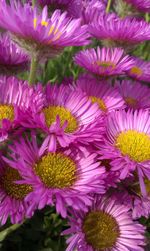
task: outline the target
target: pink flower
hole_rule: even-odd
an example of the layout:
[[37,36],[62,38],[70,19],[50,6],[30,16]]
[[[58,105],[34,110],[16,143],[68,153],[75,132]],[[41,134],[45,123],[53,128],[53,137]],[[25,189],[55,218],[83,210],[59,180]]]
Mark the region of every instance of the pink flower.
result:
[[105,40],[112,46],[117,46],[125,48],[132,48],[132,46],[150,39],[150,25],[146,22],[144,20],[140,20],[140,21],[134,18],[131,18],[127,17],[123,19],[120,18],[114,14],[103,14],[105,15],[101,15],[94,19],[94,20],[89,26],[89,31],[93,37],[97,37],[96,38],[101,40]]
[[36,110],[37,113],[41,108],[41,105],[43,101],[43,95],[39,87],[33,88],[29,87],[27,81],[18,80],[17,78],[13,77],[2,77],[0,80],[0,134],[0,142],[4,141],[5,140],[10,136],[12,137],[14,133],[18,133],[20,132],[19,128],[16,132],[15,129],[18,128],[21,124],[21,122],[26,114],[27,117],[27,113],[31,113]]
[[145,243],[144,238],[144,232],[145,228],[137,222],[133,220],[128,208],[123,205],[118,201],[113,199],[108,199],[105,197],[95,196],[93,204],[85,214],[83,211],[77,212],[71,210],[72,216],[69,217],[69,222],[70,228],[64,231],[63,234],[71,234],[71,237],[67,240],[68,246],[67,251],[72,251],[76,249],[78,251],[92,251],[101,250],[106,251],[110,250],[115,251],[144,251],[144,247]]
[[127,108],[138,109],[142,109],[140,108],[146,109],[150,109],[150,89],[146,86],[145,86],[138,82],[134,81],[135,82],[128,80],[124,80],[120,82],[116,82],[115,87],[117,87],[120,94],[124,100],[127,107]]
[[88,98],[85,94],[78,90],[71,90],[68,86],[64,85],[53,85],[47,84],[45,91],[46,98],[40,113],[35,113],[30,120],[27,116],[27,120],[23,122],[23,126],[33,128],[40,128],[46,135],[45,143],[47,141],[48,151],[55,152],[58,144],[62,147],[67,147],[71,143],[76,142],[80,142],[86,144],[94,141],[95,140],[101,140],[104,129],[104,123],[102,113],[99,109],[98,104],[92,104]]
[[147,194],[144,182],[144,176],[150,179],[150,120],[149,111],[139,110],[140,111],[135,110],[134,113],[131,109],[127,112],[123,111],[119,111],[110,113],[107,117],[106,126],[106,133],[105,138],[103,144],[99,143],[99,153],[102,159],[107,159],[111,160],[111,166],[112,166],[110,171],[115,172],[120,172],[119,179],[123,180],[128,177],[134,172],[136,172],[139,179],[142,195],[145,196]]
[[77,210],[87,210],[87,206],[91,205],[91,198],[90,193],[98,193],[102,194],[105,192],[104,177],[105,170],[103,167],[99,167],[99,163],[97,161],[97,155],[89,153],[85,156],[77,152],[77,148],[61,149],[58,151],[51,153],[46,152],[47,147],[45,141],[40,148],[38,145],[36,137],[32,134],[31,139],[23,139],[22,137],[18,143],[17,141],[10,147],[11,153],[8,160],[5,157],[5,161],[20,173],[24,180],[17,183],[20,184],[27,184],[33,188],[33,192],[26,196],[26,202],[28,201],[37,204],[39,209],[43,208],[46,205],[56,205],[56,211],[64,217],[67,215],[67,205]]
[[129,56],[125,56],[124,54],[124,50],[119,48],[113,48],[115,49],[109,48],[103,48],[97,47],[97,49],[91,48],[93,49],[87,49],[76,54],[74,59],[75,63],[86,69],[88,71],[100,77],[108,77],[116,75],[122,75],[129,69],[134,65],[134,60]]
[[[1,200],[0,207],[0,220],[2,225],[6,223],[7,220],[9,216],[12,224],[21,223],[24,219],[26,217],[31,217],[33,215],[34,211],[36,208],[36,204],[33,202],[27,202],[26,203],[25,198],[31,191],[32,193],[32,187],[26,184],[19,184],[15,183],[19,180],[23,180],[22,179],[18,171],[14,169],[10,166],[5,163],[2,159],[2,156],[0,156],[0,202]],[[28,216],[27,215],[27,210],[28,212]]]
[[39,13],[37,8],[29,5],[31,4],[23,4],[18,1],[11,1],[9,6],[4,0],[1,2],[0,9],[1,13],[0,18],[0,27],[7,30],[11,33],[14,40],[31,55],[37,56],[39,61],[42,58],[49,58],[53,57],[59,53],[67,46],[76,46],[85,45],[89,43],[89,35],[87,32],[87,26],[81,26],[81,19],[72,19],[67,17],[67,12],[61,13],[61,10],[56,10],[49,19],[48,16],[47,5],[43,8],[42,12]]
[[134,58],[135,60],[134,66],[133,66],[127,71],[127,75],[134,79],[141,81],[149,82],[150,80],[150,62],[146,61],[143,60],[138,58]]

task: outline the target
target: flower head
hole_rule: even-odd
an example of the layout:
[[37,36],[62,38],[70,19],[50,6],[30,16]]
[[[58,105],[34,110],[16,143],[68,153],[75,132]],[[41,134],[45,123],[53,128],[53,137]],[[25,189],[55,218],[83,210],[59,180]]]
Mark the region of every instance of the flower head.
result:
[[120,172],[119,177],[122,180],[134,173],[135,171],[139,179],[142,194],[145,195],[146,193],[146,189],[144,183],[144,175],[150,180],[150,120],[149,111],[142,110],[136,111],[129,110],[128,112],[122,111],[112,112],[107,116],[106,131],[104,142],[101,146],[101,143],[99,152],[102,159],[111,159],[111,169],[114,173],[114,171]]
[[134,60],[129,56],[125,56],[124,54],[124,50],[119,48],[113,48],[115,49],[109,48],[103,48],[97,47],[97,49],[91,48],[93,49],[87,49],[76,54],[75,58],[74,59],[76,64],[77,64],[94,74],[101,77],[105,77],[117,75],[121,75],[123,74],[134,65]]
[[124,100],[127,107],[127,108],[131,108],[135,110],[136,109],[142,109],[140,108],[146,109],[146,108],[150,109],[150,89],[146,86],[145,86],[140,83],[135,81],[135,82],[128,80],[124,80],[120,82],[117,82],[115,86],[117,87],[120,94]]
[[143,12],[150,12],[150,1],[148,0],[125,0],[126,2],[130,4],[136,9]]
[[135,58],[135,62],[134,66],[131,67],[127,72],[128,76],[129,76],[134,79],[141,81],[149,82],[150,80],[150,62],[144,61],[138,58]]
[[150,39],[150,25],[143,20],[137,20],[133,18],[133,19],[127,17],[127,18],[122,19],[113,14],[104,14],[106,15],[101,15],[95,19],[94,20],[89,26],[89,31],[93,37],[95,37],[102,40],[106,40],[111,46],[113,45],[118,47],[119,46],[124,48],[128,48],[132,46]]
[[4,141],[5,140],[14,133],[20,132],[20,130],[15,131],[15,128],[19,126],[21,122],[21,119],[23,119],[23,114],[24,116],[26,112],[31,112],[36,110],[37,113],[41,108],[41,104],[43,101],[43,97],[40,88],[38,87],[34,89],[29,87],[27,82],[26,81],[18,80],[17,78],[13,77],[2,77],[0,80],[0,134],[0,142]]
[[72,212],[73,216],[69,218],[70,229],[64,231],[64,234],[73,234],[67,241],[69,244],[67,251],[72,251],[76,248],[77,251],[96,251],[100,250],[107,251],[107,250],[120,251],[126,250],[127,251],[133,250],[140,251],[144,250],[144,235],[144,227],[137,222],[133,222],[131,214],[129,212],[128,208],[119,203],[119,201],[112,199],[108,199],[104,197],[96,196],[93,204],[86,213],[82,212]]
[[26,54],[21,51],[21,49],[14,44],[8,35],[9,34],[4,34],[0,36],[0,74],[6,75],[10,75],[15,74],[21,71],[25,71],[27,68],[29,63],[29,59]]
[[23,5],[18,1],[11,1],[10,5],[6,4],[5,0],[1,4],[0,27],[1,27],[10,31],[14,39],[18,44],[29,52],[29,54],[35,55],[39,57],[52,57],[61,51],[67,46],[75,46],[84,45],[89,43],[88,39],[87,26],[81,26],[81,19],[72,19],[67,17],[67,13],[61,13],[58,9],[53,13],[49,19],[46,5],[43,9],[39,14],[35,6],[33,9],[28,3]]
[[85,94],[78,90],[71,90],[68,86],[64,85],[53,85],[47,84],[45,90],[46,98],[40,113],[36,113],[30,120],[28,119],[23,125],[28,127],[35,128],[41,128],[45,132],[47,136],[45,140],[49,142],[48,147],[48,151],[55,151],[58,143],[63,147],[66,147],[72,142],[78,141],[86,144],[91,142],[95,140],[101,140],[104,129],[104,126],[102,114],[97,104],[92,104],[88,98]]
[[44,142],[40,148],[37,144],[37,140],[34,134],[30,140],[21,138],[19,142],[14,142],[14,144],[11,148],[11,154],[8,160],[4,160],[9,164],[15,168],[21,175],[25,181],[23,183],[27,184],[33,187],[33,193],[28,196],[26,200],[32,201],[38,204],[38,208],[40,209],[47,205],[56,205],[56,211],[66,218],[67,211],[66,207],[70,206],[77,210],[86,210],[86,207],[91,204],[91,198],[89,194],[93,192],[103,194],[105,191],[104,181],[103,181],[105,170],[103,167],[99,167],[99,164],[96,160],[97,155],[89,152],[85,157],[79,153],[77,153],[77,149],[71,148],[65,150],[61,149],[58,151],[52,153],[48,153],[45,149],[47,149],[46,144]]
[[0,220],[2,225],[6,223],[7,220],[9,216],[12,224],[21,223],[27,215],[27,211],[29,212],[27,217],[31,217],[33,215],[34,211],[36,208],[36,204],[29,202],[25,202],[25,198],[31,191],[32,193],[32,187],[26,184],[18,184],[17,181],[22,179],[18,171],[14,169],[3,161],[2,156],[0,156],[0,196],[1,200],[0,207]]
[[114,88],[111,86],[105,81],[100,81],[90,77],[87,75],[83,76],[81,76],[77,81],[77,88],[81,89],[82,92],[86,94],[92,102],[92,103],[96,103],[99,105],[99,109],[103,112],[109,112],[115,110],[119,110],[117,109],[123,108],[124,102],[121,96],[116,88]]

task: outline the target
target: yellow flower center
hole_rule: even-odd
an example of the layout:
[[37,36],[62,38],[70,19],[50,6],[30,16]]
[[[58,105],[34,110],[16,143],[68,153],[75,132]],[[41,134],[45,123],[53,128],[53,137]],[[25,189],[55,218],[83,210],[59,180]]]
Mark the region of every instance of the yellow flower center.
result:
[[92,103],[97,103],[99,106],[100,110],[103,110],[101,111],[107,112],[107,108],[103,100],[94,96],[90,96],[90,101],[91,99]]
[[76,163],[69,157],[61,153],[49,153],[41,158],[41,159],[34,167],[34,169],[36,173],[40,178],[47,188],[67,188],[73,185],[76,179]]
[[61,125],[62,127],[66,120],[68,123],[68,124],[65,130],[65,132],[71,133],[72,132],[76,131],[77,127],[78,129],[78,124],[76,119],[71,113],[71,112],[63,107],[59,106],[49,106],[45,108],[44,107],[43,112],[45,116],[46,123],[48,127],[53,123],[56,121],[56,117],[59,116]]
[[19,200],[23,200],[27,194],[31,192],[32,191],[32,187],[28,185],[24,184],[15,184],[15,181],[22,180],[22,179],[17,170],[13,169],[14,168],[7,167],[5,172],[3,176],[2,177],[1,181],[1,185],[4,190],[6,193],[6,194],[15,199]]
[[135,161],[137,162],[141,162],[145,161],[150,160],[150,136],[142,132],[140,132],[133,130],[129,130],[127,131],[121,132],[118,136],[116,140],[116,146],[121,152],[125,157],[127,155],[130,159]]
[[14,110],[13,106],[9,105],[0,105],[0,120],[7,119],[11,121],[15,120],[14,119]]
[[116,65],[114,63],[107,61],[102,61],[104,62],[98,61],[97,60],[96,64],[101,67],[105,68],[109,68],[107,67],[111,68],[115,68]]
[[113,248],[113,247],[116,243],[117,239],[119,236],[119,227],[115,219],[110,215],[102,211],[93,211],[89,213],[88,213],[85,218],[83,224],[83,230],[85,234],[85,238],[88,244],[92,246],[93,249],[98,251],[102,251],[106,249]]
[[141,76],[143,72],[142,71],[139,67],[135,66],[130,69],[130,73],[139,77],[140,76]]
[[137,104],[137,100],[131,97],[128,97],[124,98],[124,99],[127,105],[133,108],[136,108]]

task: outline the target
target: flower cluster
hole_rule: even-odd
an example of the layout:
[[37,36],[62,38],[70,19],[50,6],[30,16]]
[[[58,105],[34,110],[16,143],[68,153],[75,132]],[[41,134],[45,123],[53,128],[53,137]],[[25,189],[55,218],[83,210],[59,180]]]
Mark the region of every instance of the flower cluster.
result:
[[[150,24],[145,21],[127,17],[123,19],[119,18],[116,13],[108,13],[110,1],[106,1],[90,0],[78,0],[38,1],[32,6],[29,1],[23,4],[18,1],[10,1],[10,4],[3,0],[0,3],[0,27],[8,32],[0,36],[0,63],[1,67],[0,90],[0,218],[2,226],[10,218],[12,224],[23,222],[25,218],[31,218],[36,210],[42,209],[46,206],[53,206],[58,214],[67,219],[70,228],[63,231],[62,235],[71,235],[67,241],[68,246],[66,251],[143,251],[146,244],[145,233],[146,229],[139,221],[141,216],[148,218],[150,214],[150,89],[147,84],[150,80],[150,62],[139,59],[130,53],[140,43],[150,40]],[[69,46],[85,46],[90,43],[91,48],[83,48],[73,56],[73,62],[83,69],[81,73],[74,79],[65,80],[60,84],[49,82],[45,84],[37,80],[37,68],[41,62],[47,64],[49,59],[57,55]],[[31,63],[29,81],[20,79],[21,75],[13,76],[21,71],[27,71],[29,62]],[[127,1],[137,5],[142,11],[142,1]],[[103,40],[104,48],[100,42],[94,39]]]

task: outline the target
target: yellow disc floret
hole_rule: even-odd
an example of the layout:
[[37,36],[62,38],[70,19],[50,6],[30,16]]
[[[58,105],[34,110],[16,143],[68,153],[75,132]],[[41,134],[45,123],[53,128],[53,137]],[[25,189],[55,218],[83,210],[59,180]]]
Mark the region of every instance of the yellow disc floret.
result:
[[12,168],[7,167],[4,173],[4,174],[1,179],[1,185],[3,189],[6,193],[6,194],[15,199],[20,200],[24,199],[25,196],[32,191],[32,187],[28,185],[24,184],[16,184],[15,181],[22,180],[21,176],[19,175],[18,171]]
[[49,153],[41,158],[41,159],[34,167],[34,169],[36,173],[40,178],[47,188],[67,188],[73,185],[76,179],[76,163],[69,157],[61,153]]
[[136,161],[137,162],[141,162],[150,160],[150,136],[142,132],[140,132],[133,130],[129,130],[127,131],[121,132],[116,139],[116,147],[121,151],[122,155],[127,156],[132,160]]
[[107,61],[102,61],[104,62],[98,61],[96,62],[98,66],[105,68],[109,68],[107,67],[112,68],[114,69],[115,68],[115,64],[111,62]]
[[113,248],[119,236],[119,228],[117,223],[115,219],[110,215],[102,211],[93,211],[89,213],[88,213],[85,218],[83,224],[83,231],[85,234],[85,238],[88,244],[91,245],[94,250],[101,251],[106,249]]
[[140,76],[141,76],[143,72],[142,71],[139,67],[135,66],[130,69],[130,73],[139,77]]
[[76,131],[76,130],[78,127],[77,121],[75,117],[71,114],[71,112],[63,107],[59,106],[50,106],[43,109],[43,112],[45,116],[46,123],[48,127],[53,123],[56,121],[56,117],[59,116],[61,125],[62,127],[66,120],[67,122],[68,120],[68,124],[65,130],[65,132],[69,132],[70,133]]
[[0,108],[0,120],[7,119],[11,121],[15,120],[14,119],[14,110],[13,106],[9,105],[2,105],[1,103]]
[[99,106],[100,110],[104,111],[105,113],[107,110],[107,108],[103,100],[94,96],[90,96],[90,101],[91,99],[92,103],[97,103]]

